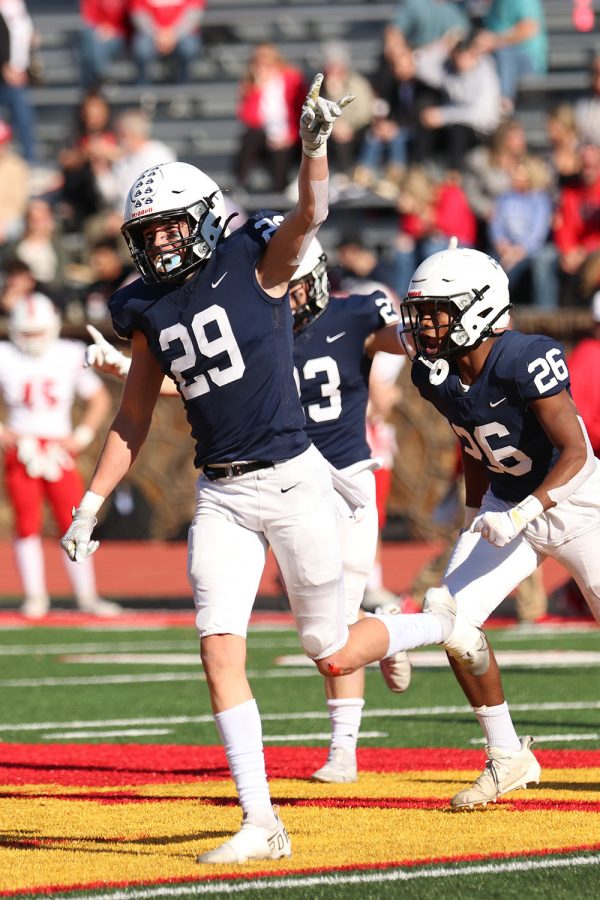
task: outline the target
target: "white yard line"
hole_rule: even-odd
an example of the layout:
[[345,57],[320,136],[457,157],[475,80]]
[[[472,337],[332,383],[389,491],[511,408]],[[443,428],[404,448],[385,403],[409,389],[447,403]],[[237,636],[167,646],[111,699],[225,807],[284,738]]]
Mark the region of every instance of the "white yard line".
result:
[[[308,740],[314,740],[331,741],[331,731],[326,732],[321,732],[301,734],[293,734],[267,735],[263,734],[263,742],[304,742]],[[378,739],[388,737],[388,732],[374,731],[359,731],[359,740],[366,739]]]
[[[212,714],[194,716],[184,715],[180,716],[146,717],[93,720],[52,721],[21,723],[0,723],[0,733],[7,732],[50,731],[60,729],[139,727],[188,725],[213,723]],[[367,707],[363,710],[362,719],[420,717],[432,717],[462,714],[471,714],[471,708],[466,705],[407,708],[371,708]],[[511,704],[511,712],[589,710],[600,710],[600,701],[561,701],[554,702],[523,704]],[[262,722],[301,721],[316,721],[328,719],[328,713],[324,709],[315,711],[276,713],[265,713],[261,715]]]
[[[3,656],[54,655],[69,653],[73,654],[96,653],[113,653],[151,651],[160,652],[172,650],[183,652],[197,650],[199,642],[187,639],[167,641],[144,641],[110,642],[51,644],[19,644],[2,646],[1,652]],[[249,635],[247,643],[249,648],[256,649],[277,649],[281,647],[300,647],[297,637],[285,637],[271,638]]]
[[[182,682],[205,681],[205,677],[198,662],[198,671],[190,672],[175,672],[111,675],[77,676],[34,678],[0,679],[0,688],[19,688],[69,686],[82,686],[89,685],[98,686],[116,684],[138,684],[162,682]],[[248,672],[248,677],[253,679],[266,678],[286,678],[311,677],[319,672],[312,663],[312,668],[296,670],[260,670]]]
[[171,733],[172,729],[119,729],[121,730],[81,731],[67,731],[45,734],[41,735],[43,740],[68,740],[77,739],[94,740],[98,738],[115,737],[133,737],[165,735]]
[[[433,866],[425,868],[398,869],[376,872],[344,872],[293,877],[268,877],[252,880],[193,882],[178,886],[156,885],[139,889],[132,888],[125,891],[104,891],[86,895],[86,900],[160,900],[160,898],[187,897],[205,895],[242,893],[248,891],[266,891],[271,897],[278,896],[275,892],[290,889],[347,885],[370,885],[454,877],[463,879],[487,874],[498,875],[515,872],[530,872],[582,866],[600,866],[600,854],[589,854],[557,858],[530,859],[478,864],[459,864],[455,866]],[[73,900],[73,895],[54,895],[52,900]]]
[[[540,735],[536,733],[535,738],[535,745],[546,742],[568,742],[591,741],[596,741],[600,740],[600,733],[593,732],[591,733],[569,734],[550,734]],[[470,744],[485,744],[486,738],[471,739]]]
[[[583,667],[600,666],[600,651],[588,651],[551,649],[553,650],[531,650],[497,651],[495,655],[500,667],[506,666],[535,668],[544,667]],[[448,668],[449,664],[445,654],[441,649],[410,653],[410,659],[414,668]],[[275,660],[276,664],[283,667],[292,666],[297,667],[314,665],[311,660],[300,654],[278,656]]]

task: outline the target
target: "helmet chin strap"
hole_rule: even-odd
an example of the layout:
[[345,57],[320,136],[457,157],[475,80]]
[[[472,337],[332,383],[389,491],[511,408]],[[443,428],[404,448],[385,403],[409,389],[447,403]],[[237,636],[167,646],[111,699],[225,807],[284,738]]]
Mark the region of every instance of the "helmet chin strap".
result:
[[430,368],[429,381],[431,385],[440,385],[445,381],[449,373],[449,364],[447,360],[442,358],[437,360],[434,362],[424,359],[423,362]]

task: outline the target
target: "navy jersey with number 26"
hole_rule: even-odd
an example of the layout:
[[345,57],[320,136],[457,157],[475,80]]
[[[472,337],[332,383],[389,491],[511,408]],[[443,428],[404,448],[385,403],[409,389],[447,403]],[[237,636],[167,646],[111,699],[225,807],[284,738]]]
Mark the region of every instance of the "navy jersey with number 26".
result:
[[461,442],[464,452],[481,461],[488,470],[492,492],[500,499],[518,502],[537,488],[556,461],[558,454],[529,405],[532,401],[557,394],[569,388],[570,382],[562,345],[549,337],[506,331],[497,338],[477,380],[465,392],[454,366],[444,383],[436,386],[429,383],[429,368],[417,360],[413,365],[411,378],[423,397],[431,402],[448,420]]
[[364,352],[364,343],[369,334],[399,320],[389,299],[381,290],[367,295],[332,296],[325,310],[296,335],[294,342],[294,360],[306,421],[306,431],[311,440],[327,460],[337,468],[343,468],[370,457],[370,449],[366,440],[365,429],[369,374],[372,360]]
[[284,217],[275,213],[260,211],[216,248],[203,268],[197,271],[181,287],[149,286],[140,279],[119,290],[110,300],[109,307],[116,333],[129,339],[137,329],[145,334],[150,349],[167,375],[174,379],[181,394],[196,446],[195,465],[242,460],[282,460],[295,457],[310,445],[304,430],[304,416],[293,376],[293,330],[288,295],[274,300],[261,289],[255,274],[257,260]]

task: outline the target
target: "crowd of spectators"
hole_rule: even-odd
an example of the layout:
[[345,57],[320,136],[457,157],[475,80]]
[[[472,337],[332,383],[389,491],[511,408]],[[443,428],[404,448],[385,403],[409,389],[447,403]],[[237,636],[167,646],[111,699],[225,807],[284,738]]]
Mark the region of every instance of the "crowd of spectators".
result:
[[[332,201],[376,195],[396,212],[396,232],[380,261],[389,287],[402,296],[415,265],[456,236],[460,245],[477,247],[494,255],[508,271],[514,301],[544,309],[588,305],[600,286],[600,48],[590,61],[590,87],[574,102],[557,104],[546,112],[546,150],[532,152],[519,113],[519,84],[525,76],[547,70],[548,46],[542,0],[398,0],[394,17],[380,32],[380,54],[366,74],[353,59],[350,45],[338,40],[320,45],[326,98],[356,95],[331,139]],[[154,81],[181,83],[195,79],[189,65],[204,56],[202,0],[80,0],[79,66],[81,98],[52,172],[40,181],[34,111],[29,96],[40,41],[24,0],[0,0],[0,261],[3,282],[0,312],[6,314],[19,278],[31,278],[31,289],[49,294],[73,320],[102,319],[110,292],[132,273],[120,231],[122,199],[134,177],[147,166],[177,158],[171,145],[153,137],[153,111],[146,105],[112,108],[110,99],[116,59],[127,58],[141,94]],[[236,115],[240,131],[229,161],[229,206],[245,217],[240,205],[253,205],[252,192],[263,189],[284,195],[299,153],[297,121],[312,70],[286,59],[280,47],[267,41],[255,44],[238,87]]]

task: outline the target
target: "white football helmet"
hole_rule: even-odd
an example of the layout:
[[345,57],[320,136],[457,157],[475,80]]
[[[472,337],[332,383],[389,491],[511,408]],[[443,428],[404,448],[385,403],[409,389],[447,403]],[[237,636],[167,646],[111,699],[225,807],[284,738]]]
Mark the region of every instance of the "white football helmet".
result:
[[[181,280],[204,263],[210,256],[221,237],[226,235],[228,222],[223,196],[219,187],[211,178],[195,166],[180,162],[170,162],[157,165],[141,173],[132,186],[126,199],[122,232],[127,242],[134,263],[146,283],[161,284]],[[174,226],[179,234],[167,244],[163,252],[150,249],[144,239],[144,229],[154,224],[168,224]],[[181,223],[187,226],[182,233]]]
[[[509,295],[508,278],[498,262],[483,252],[466,248],[451,248],[433,254],[421,263],[412,276],[407,295],[401,303],[403,329],[401,336],[407,353],[411,359],[419,358],[431,366],[434,362],[464,355],[494,334],[506,329],[509,325],[511,304]],[[424,330],[431,332],[431,323],[427,330],[421,323],[422,305],[434,303],[434,320],[438,305],[450,313],[451,321],[443,339],[435,349],[429,342],[421,338]],[[448,372],[448,364],[436,367],[443,382]]]
[[11,341],[21,352],[34,356],[40,356],[58,338],[61,326],[60,317],[52,301],[45,295],[35,291],[30,297],[25,297],[17,301],[10,315],[8,326],[8,334]]
[[304,282],[307,296],[307,302],[293,311],[294,323],[294,332],[302,329],[325,309],[329,300],[329,285],[326,267],[327,257],[320,243],[317,238],[313,238],[291,280],[289,285],[290,289]]

